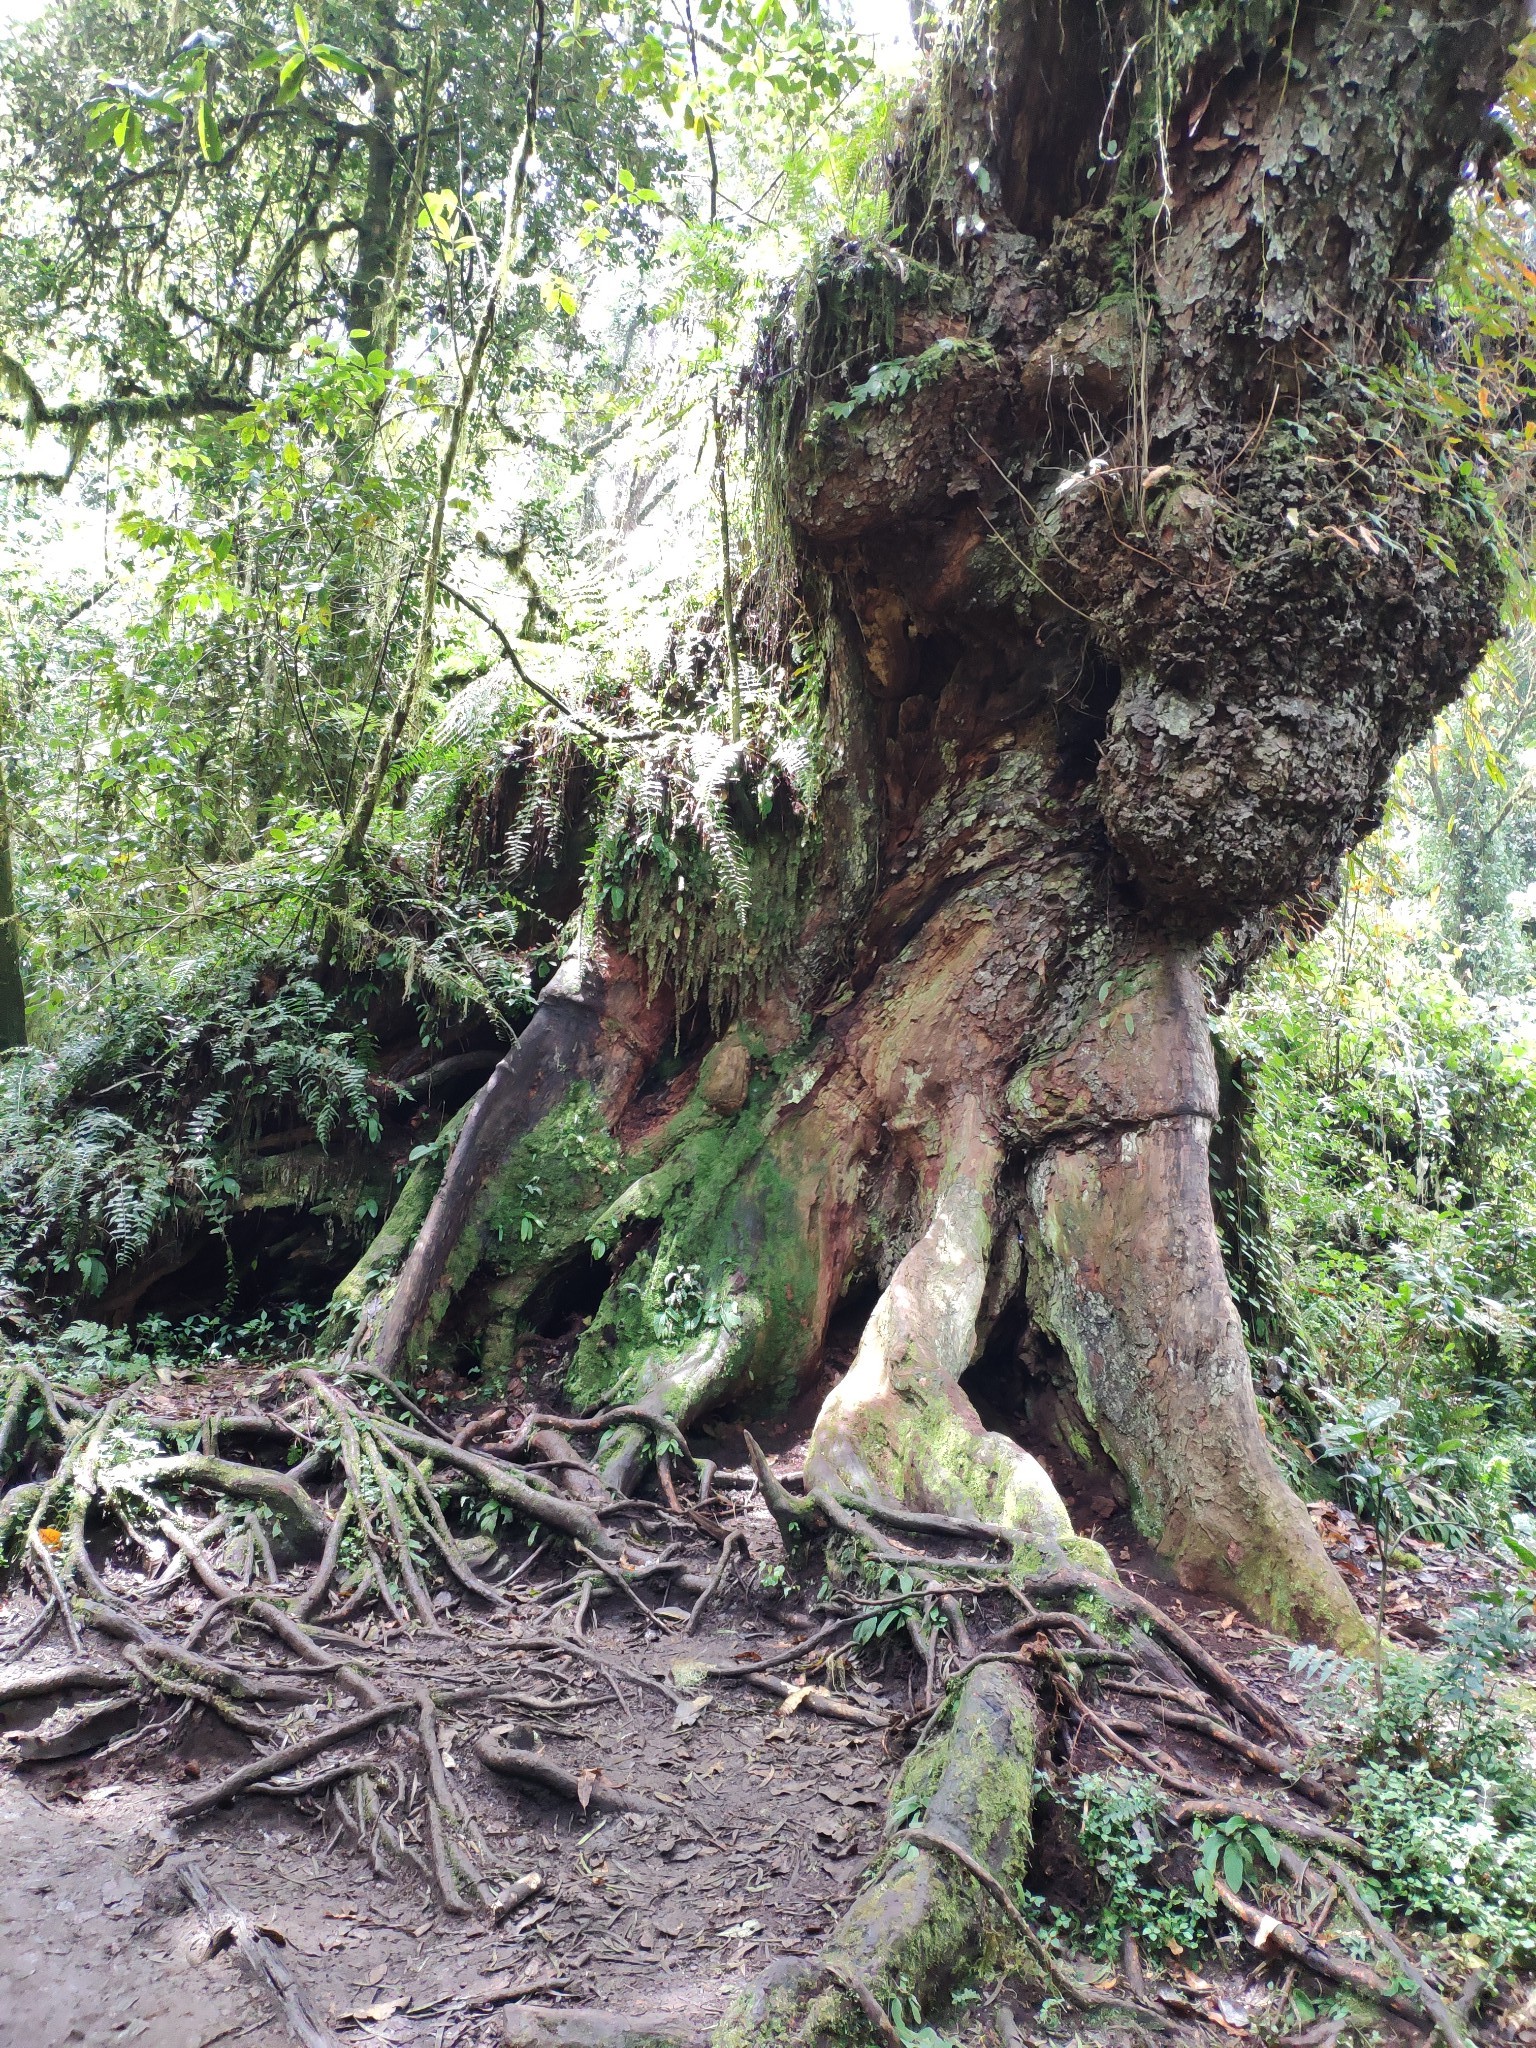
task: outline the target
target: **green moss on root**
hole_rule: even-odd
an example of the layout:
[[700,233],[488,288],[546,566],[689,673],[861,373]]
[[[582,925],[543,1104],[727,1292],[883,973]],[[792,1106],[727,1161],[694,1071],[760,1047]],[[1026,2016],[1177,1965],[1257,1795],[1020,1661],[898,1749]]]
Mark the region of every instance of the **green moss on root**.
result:
[[576,1351],[568,1383],[571,1399],[588,1409],[660,1387],[668,1412],[679,1412],[698,1370],[708,1371],[707,1355],[729,1349],[736,1386],[771,1403],[789,1397],[820,1282],[817,1256],[806,1234],[800,1190],[770,1144],[765,1116],[773,1084],[755,1079],[745,1108],[737,1116],[694,1115],[671,1156],[649,1175],[624,1189],[597,1226],[615,1231],[642,1220],[661,1224],[656,1244],[612,1283]]
[[449,1156],[468,1111],[468,1104],[449,1121],[425,1157],[411,1171],[394,1202],[387,1219],[357,1263],[335,1288],[321,1342],[328,1345],[341,1343],[371,1297],[395,1274],[419,1233],[442,1180]]

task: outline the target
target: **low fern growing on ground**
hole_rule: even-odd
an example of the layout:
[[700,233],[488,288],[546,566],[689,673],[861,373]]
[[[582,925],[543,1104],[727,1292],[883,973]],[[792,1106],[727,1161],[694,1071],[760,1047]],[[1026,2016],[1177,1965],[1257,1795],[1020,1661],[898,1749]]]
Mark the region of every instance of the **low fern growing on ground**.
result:
[[1360,1761],[1351,1789],[1350,1829],[1373,1854],[1377,1888],[1389,1909],[1412,1917],[1432,1936],[1463,1952],[1466,1965],[1498,1972],[1536,1963],[1536,1771],[1526,1730],[1495,1689],[1493,1673],[1508,1652],[1507,1632],[1513,1617],[1490,1602],[1459,1615],[1447,1652],[1433,1659],[1397,1659],[1387,1665],[1380,1696],[1356,1674],[1339,1722]]
[[314,977],[314,960],[238,951],[215,955],[169,982],[147,973],[123,979],[97,1012],[70,1025],[46,1048],[10,1053],[0,1064],[0,1279],[87,1301],[105,1291],[112,1272],[133,1263],[157,1240],[186,1225],[219,1227],[241,1191],[236,1169],[241,1149],[266,1126],[306,1124],[322,1146],[345,1136],[377,1138],[380,1118],[368,1089],[370,1042],[348,1014],[357,1004],[327,993]]

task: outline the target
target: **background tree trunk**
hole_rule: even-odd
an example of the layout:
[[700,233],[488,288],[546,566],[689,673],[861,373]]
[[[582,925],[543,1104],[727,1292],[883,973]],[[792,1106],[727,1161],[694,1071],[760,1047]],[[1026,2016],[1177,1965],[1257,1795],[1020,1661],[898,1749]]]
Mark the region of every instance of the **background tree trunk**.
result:
[[3,762],[0,762],[0,1048],[22,1046],[27,1042],[24,980],[22,972],[23,938],[15,887],[9,790]]

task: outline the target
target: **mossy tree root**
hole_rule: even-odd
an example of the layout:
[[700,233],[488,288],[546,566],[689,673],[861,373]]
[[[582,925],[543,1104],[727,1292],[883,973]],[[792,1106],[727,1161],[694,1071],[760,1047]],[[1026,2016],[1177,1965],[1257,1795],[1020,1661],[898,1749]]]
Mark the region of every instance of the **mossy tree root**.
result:
[[[926,2013],[940,2009],[960,1977],[1003,1967],[1085,2009],[1105,1999],[1061,1968],[1016,1905],[1032,1846],[1044,1702],[1099,1726],[1070,1677],[1067,1658],[1142,1671],[1141,1682],[1187,1705],[1211,1697],[1246,1716],[1259,1736],[1286,1739],[1269,1708],[1185,1632],[1120,1583],[1103,1548],[1078,1537],[1046,1472],[1019,1446],[984,1429],[960,1382],[976,1351],[1004,1153],[981,1100],[965,1094],[950,1102],[942,1122],[943,1161],[927,1226],[901,1261],[867,1323],[852,1366],[824,1403],[810,1439],[801,1498],[779,1483],[754,1443],[749,1446],[768,1503],[789,1538],[827,1529],[934,1601],[962,1581],[1009,1587],[1021,1611],[1016,1627],[964,1657],[892,1791],[892,1829],[885,1854],[816,1965],[796,1979],[769,1982],[719,2030],[717,2048],[769,2035],[809,2048],[860,2038],[900,1998],[913,1998]],[[1198,1724],[1228,1746],[1279,1767],[1271,1751],[1203,1713]],[[1087,1615],[1107,1616],[1123,1641],[1111,1642]],[[1023,1635],[1033,1648],[1003,1648]],[[1141,2025],[1164,2024],[1142,2008]],[[1066,1630],[1071,1652],[1051,1640]]]
[[1084,1411],[1130,1486],[1135,1518],[1187,1585],[1231,1597],[1269,1626],[1353,1650],[1365,1641],[1365,1624],[1297,1498],[1281,1477],[1263,1436],[1242,1330],[1225,1272],[1210,1194],[1209,1141],[1217,1109],[1217,1082],[1200,976],[1192,958],[1168,947],[1149,952],[1095,1009],[1063,1055],[1034,1063],[1014,1078],[1007,1093],[1015,1125],[1039,1147],[1026,1181],[1025,1255],[1030,1306],[1037,1325],[1061,1343]]
[[[544,990],[532,1017],[469,1108],[373,1337],[370,1360],[382,1373],[405,1378],[475,1260],[471,1254],[482,1198],[516,1142],[535,1129],[578,1085],[591,1085],[605,1120],[616,1121],[661,1046],[671,1014],[669,1001],[646,999],[637,964],[620,953],[601,958],[587,949],[570,955]],[[378,1264],[372,1253],[364,1256],[371,1275]]]
[[[907,1842],[898,1833],[890,1838],[870,1881],[843,1918],[818,1962],[761,1987],[715,2033],[715,2048],[742,2048],[767,2038],[814,2047],[860,2037],[867,2014],[860,1986],[887,2012],[898,1994],[915,1997],[926,2012],[936,2009],[963,1971],[977,1973],[1012,1958],[1007,1922],[978,1881],[951,1857],[930,1846]],[[1005,1888],[1022,1882],[1029,1866],[1039,1719],[1030,1691],[1013,1667],[989,1664],[968,1675],[950,1712],[907,1761],[892,1792],[896,1810],[922,1814],[928,1829],[964,1846]]]
[[[958,1381],[973,1355],[990,1251],[993,1201],[1002,1155],[978,1100],[967,1096],[952,1106],[945,1125],[945,1163],[928,1226],[903,1258],[865,1328],[854,1363],[820,1410],[806,1459],[804,1504],[787,1494],[752,1447],[776,1514],[791,1528],[823,1516],[875,1554],[929,1564],[882,1541],[866,1517],[886,1509],[896,1520],[948,1536],[963,1532],[1010,1543],[1014,1555],[992,1575],[1048,1564],[1081,1571],[1089,1561],[1111,1570],[1098,1546],[1080,1544],[1048,1475],[1023,1449],[985,1430]],[[1040,1722],[1031,1687],[1014,1658],[976,1659],[900,1774],[891,1794],[893,1816],[923,1816],[928,1839],[894,1837],[873,1878],[836,1929],[819,1964],[796,1981],[770,1983],[718,2030],[717,2048],[780,2036],[808,2048],[848,2038],[901,1995],[929,2010],[949,1996],[959,1974],[1018,1957],[1018,1936],[987,1882],[1006,1900],[1023,1880],[1030,1858]],[[1043,1990],[1047,1983],[1037,1956],[1025,1956]],[[972,1571],[986,1560],[956,1560]]]
[[850,1370],[825,1400],[812,1434],[805,1467],[806,1489],[988,1527],[1043,1557],[1109,1567],[1100,1546],[1075,1537],[1067,1510],[1041,1464],[1012,1440],[985,1429],[959,1380],[973,1359],[991,1249],[994,1198],[1002,1155],[979,1100],[966,1096],[953,1106],[947,1121],[945,1165],[927,1227],[902,1259],[867,1323]]

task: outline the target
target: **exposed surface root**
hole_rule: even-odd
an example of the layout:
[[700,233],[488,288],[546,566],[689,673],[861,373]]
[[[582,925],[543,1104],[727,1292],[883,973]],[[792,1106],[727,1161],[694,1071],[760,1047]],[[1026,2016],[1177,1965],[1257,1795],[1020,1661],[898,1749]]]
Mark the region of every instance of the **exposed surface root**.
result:
[[[896,1489],[896,1465],[833,1463],[819,1425],[801,1493],[754,1444],[752,1474],[704,1472],[697,1502],[679,1465],[659,1502],[599,1492],[577,1501],[528,1464],[546,1431],[596,1425],[533,1409],[497,1441],[473,1444],[418,1405],[408,1421],[391,1389],[303,1370],[274,1392],[276,1427],[238,1439],[295,1462],[288,1470],[178,1449],[185,1431],[114,1400],[95,1410],[28,1379],[25,1430],[11,1429],[11,1563],[35,1578],[37,1616],[19,1639],[34,1657],[51,1631],[69,1646],[65,1661],[0,1670],[0,1710],[34,1713],[56,1698],[86,1701],[12,1749],[26,1769],[124,1744],[153,1756],[197,1715],[222,1731],[223,1760],[161,1804],[162,1824],[187,1832],[257,1801],[311,1817],[378,1870],[426,1887],[459,1922],[499,1928],[548,1892],[545,1875],[499,1847],[463,1765],[471,1757],[502,1796],[570,1814],[573,1827],[636,1826],[727,1853],[731,1844],[688,1786],[618,1768],[602,1739],[567,1748],[593,1694],[689,1731],[713,1701],[758,1699],[773,1728],[797,1714],[882,1747],[897,1767],[883,1840],[819,1952],[777,1972],[714,2025],[718,2048],[775,2038],[815,2048],[900,2035],[968,1985],[1011,1983],[1015,2001],[1062,2000],[1088,2024],[1159,2030],[1171,2011],[1158,1983],[1112,1982],[1065,1954],[1036,1915],[1041,1785],[1117,1757],[1166,1786],[1164,1825],[1174,1838],[1237,1816],[1312,1854],[1367,1861],[1338,1820],[1336,1788],[1303,1772],[1278,1709],[1162,1608],[1116,1578],[1100,1549],[1057,1540],[1055,1510],[1025,1525],[1007,1518],[1024,1496],[1014,1476],[965,1492],[935,1473],[914,1503]],[[1235,1892],[1220,1902],[1279,1958],[1445,2028],[1446,1999],[1362,1900],[1354,1915],[1383,1953],[1385,1976],[1313,1932],[1291,1942],[1286,1915]],[[821,1604],[782,1645],[732,1651],[716,1631],[756,1585],[742,1565],[773,1539],[772,1516],[784,1527]],[[960,1413],[948,1361],[964,1352],[962,1300],[950,1342],[919,1314],[933,1266],[882,1328],[900,1333],[901,1404]],[[924,1260],[964,1241],[981,1211],[958,1182]],[[589,2038],[699,2041],[702,2022],[661,2018]],[[578,2014],[509,2028],[508,2040],[585,2041]],[[589,1634],[600,1604],[631,1631],[627,1653],[609,1625]],[[895,1661],[906,1700],[871,1681]],[[1339,1861],[1332,1890],[1347,1904],[1352,1879]]]

